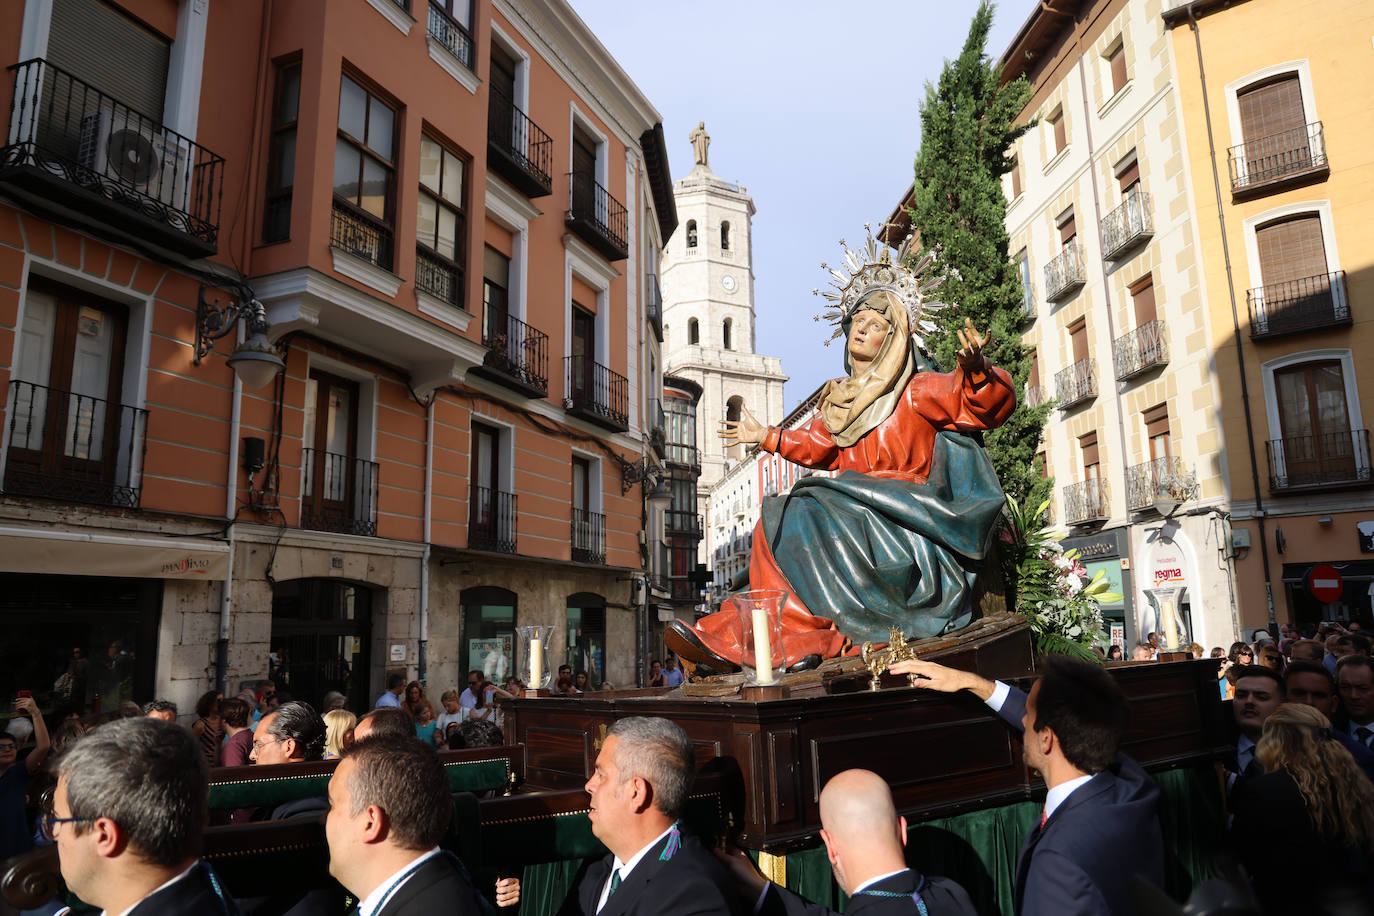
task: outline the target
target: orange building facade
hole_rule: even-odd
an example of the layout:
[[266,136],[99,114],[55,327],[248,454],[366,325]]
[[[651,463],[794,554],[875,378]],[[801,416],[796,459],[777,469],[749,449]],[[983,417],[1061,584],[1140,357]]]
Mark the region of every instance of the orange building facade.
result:
[[595,683],[637,684],[659,627],[645,580],[661,570],[662,517],[644,498],[664,462],[657,258],[676,221],[658,113],[564,1],[246,0],[2,0],[0,17],[23,26],[0,37],[12,107],[0,173],[0,379],[5,392],[0,462],[0,612],[6,619],[13,687],[40,690],[64,672],[73,704],[168,697],[186,709],[201,691],[274,675],[282,690],[313,703],[338,688],[355,708],[370,706],[391,671],[445,690],[475,666],[497,682],[515,673],[519,626],[548,625],[549,663],[587,670]]

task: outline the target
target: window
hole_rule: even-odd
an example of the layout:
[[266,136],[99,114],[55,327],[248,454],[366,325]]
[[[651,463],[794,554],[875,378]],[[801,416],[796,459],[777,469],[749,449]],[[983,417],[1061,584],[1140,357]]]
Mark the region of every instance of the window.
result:
[[732,349],[732,321],[729,317],[723,320],[722,331],[722,341],[723,349],[729,350]]
[[1143,412],[1143,418],[1146,428],[1146,433],[1149,445],[1149,454],[1151,461],[1169,458],[1171,454],[1169,441],[1170,429],[1167,403],[1158,405]]
[[357,382],[312,368],[306,382],[302,438],[301,527],[344,533],[373,535],[375,531],[376,463],[357,458],[360,388]]
[[688,322],[688,345],[699,345],[699,324],[697,318],[691,318]]
[[1074,211],[1071,206],[1059,219],[1056,224],[1061,238],[1061,249],[1070,248],[1076,240],[1076,221]]
[[417,200],[417,254],[416,287],[461,308],[464,302],[465,221],[463,208],[466,165],[464,160],[427,135],[421,135],[420,188]]
[[1017,256],[1018,273],[1023,290],[1023,313],[1029,317],[1035,314],[1035,304],[1028,250],[1024,249]]
[[[1302,97],[1300,80],[1296,71],[1245,88],[1236,93],[1247,160],[1253,164],[1254,160],[1277,153],[1277,147],[1265,150],[1265,146],[1271,146],[1279,136],[1305,127],[1307,122]],[[1306,134],[1294,148],[1306,148]]]
[[1137,329],[1153,322],[1157,319],[1156,304],[1152,275],[1148,275],[1130,287],[1129,291],[1131,295]]
[[1013,201],[1020,197],[1022,192],[1022,188],[1019,159],[1015,157],[1011,158],[1010,173],[1011,198]]
[[[601,596],[589,593],[577,593],[567,599],[566,612],[567,633],[566,642],[567,651],[565,662],[574,671],[575,685],[584,690],[597,690],[604,679],[605,634],[605,599]],[[576,676],[579,672],[587,674],[587,684],[583,686],[576,685]]]
[[515,553],[515,497],[502,484],[503,478],[510,475],[503,449],[503,431],[497,427],[474,420],[471,427],[470,490],[468,545],[471,549]]
[[598,198],[597,166],[599,145],[596,139],[579,124],[574,124],[572,150],[572,212],[591,218],[605,219],[603,211],[604,205]]
[[1044,398],[1041,391],[1041,384],[1038,360],[1038,349],[1032,348],[1030,352],[1030,367],[1027,379],[1027,396],[1028,406],[1033,407],[1043,402]]
[[1123,198],[1128,197],[1133,191],[1137,190],[1140,183],[1140,173],[1138,159],[1134,154],[1129,160],[1118,168],[1116,175]]
[[1053,140],[1053,149],[1055,154],[1061,152],[1067,145],[1067,135],[1063,109],[1060,105],[1049,117],[1048,122]]
[[510,260],[491,246],[485,246],[484,254],[483,303],[484,307],[483,322],[483,339],[489,343],[496,341],[499,335],[507,335],[509,322],[509,282]]
[[1124,43],[1118,42],[1113,49],[1107,56],[1107,62],[1111,83],[1111,96],[1114,96],[1123,89],[1128,81],[1127,65],[1124,50]]
[[1098,441],[1098,435],[1095,431],[1079,438],[1079,443],[1083,464],[1085,481],[1100,481],[1100,463]]
[[463,629],[460,662],[465,671],[478,670],[488,679],[499,684],[515,673],[514,660],[515,629],[518,618],[518,599],[515,593],[503,588],[484,586],[464,590],[459,596],[463,609]]
[[722,221],[720,229],[720,246],[722,251],[726,251],[730,250],[730,223],[727,221]]
[[331,234],[331,244],[364,258],[388,271],[392,268],[391,231],[395,202],[395,110],[346,74],[341,81],[334,173],[335,214]]
[[1256,230],[1256,243],[1264,287],[1289,284],[1327,274],[1327,264],[1320,216],[1314,212],[1262,226]]
[[1088,358],[1086,325],[1086,321],[1080,321],[1069,328],[1071,343],[1071,351],[1075,364],[1085,364]]
[[137,507],[139,497],[136,465],[146,412],[121,404],[128,312],[122,306],[31,276],[26,297],[17,368],[12,384],[13,414],[6,422],[10,433],[4,488],[11,493],[58,497],[98,504]]
[[698,243],[697,224],[695,220],[688,220],[686,227],[686,243],[688,248],[692,249],[696,248]]
[[1368,474],[1367,441],[1353,433],[1342,360],[1317,360],[1277,369],[1272,373],[1281,439],[1281,449],[1287,486],[1355,479],[1357,468]]
[[571,373],[572,397],[578,401],[593,399],[595,390],[595,315],[574,301],[572,309],[572,369]]
[[267,243],[281,242],[289,238],[293,187],[301,68],[299,60],[278,66],[271,130],[266,202],[264,212],[263,241]]
[[600,563],[605,562],[603,518],[597,511],[600,505],[600,465],[590,459],[573,454],[571,462],[570,488],[572,537],[571,542],[571,558],[577,562]]
[[[44,4],[51,8],[45,57],[50,65],[68,72],[75,78],[108,95],[132,111],[160,120],[163,115],[172,43],[118,8],[116,4],[89,0],[61,0]],[[12,35],[19,35],[19,21],[11,20]],[[75,87],[63,86],[62,93],[74,91]],[[55,75],[45,73],[45,81],[53,80]],[[86,107],[95,107],[93,97]]]

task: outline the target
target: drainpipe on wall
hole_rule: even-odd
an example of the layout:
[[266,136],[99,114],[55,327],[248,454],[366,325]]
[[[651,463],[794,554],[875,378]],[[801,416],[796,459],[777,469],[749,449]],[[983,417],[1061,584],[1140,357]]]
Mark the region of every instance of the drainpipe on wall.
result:
[[1232,319],[1237,358],[1252,482],[1254,491],[1260,550],[1264,575],[1269,627],[1271,635],[1277,637],[1277,625],[1272,588],[1272,579],[1265,522],[1265,512],[1259,476],[1252,415],[1248,390],[1245,359],[1224,210],[1200,37],[1200,33],[1194,13],[1195,2],[1189,2],[1187,9],[1189,22],[1195,41],[1210,160]]
[[[231,432],[228,455],[225,514],[229,521],[226,531],[229,543],[228,569],[221,591],[219,628],[215,656],[215,690],[227,694],[228,648],[231,630],[231,614],[234,555],[233,527],[237,503],[237,477],[239,454],[239,440],[242,395],[242,382],[235,372],[231,397]],[[243,338],[242,326],[238,337]]]
[[427,670],[427,649],[429,622],[428,616],[429,596],[429,572],[431,548],[433,462],[433,451],[435,420],[435,402],[439,394],[436,389],[426,408],[426,447],[423,534],[425,545],[421,560],[419,605],[420,613],[420,633],[418,651],[417,678],[422,684],[426,684]]

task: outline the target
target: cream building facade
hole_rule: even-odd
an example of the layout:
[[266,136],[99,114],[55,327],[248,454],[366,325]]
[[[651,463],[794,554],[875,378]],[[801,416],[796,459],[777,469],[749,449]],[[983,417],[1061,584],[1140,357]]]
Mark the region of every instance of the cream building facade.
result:
[[[702,460],[697,499],[703,518],[710,519],[716,486],[744,456],[743,448],[723,449],[717,436],[720,422],[738,417],[744,408],[765,424],[776,425],[783,417],[783,385],[786,380],[779,358],[755,354],[754,274],[752,268],[752,218],[756,208],[745,187],[719,179],[709,168],[709,138],[702,123],[691,135],[696,161],[692,171],[673,185],[679,221],[661,259],[665,372],[698,383],[703,391],[697,410],[697,442]],[[715,526],[709,526],[701,547],[700,562],[710,563],[717,545]]]

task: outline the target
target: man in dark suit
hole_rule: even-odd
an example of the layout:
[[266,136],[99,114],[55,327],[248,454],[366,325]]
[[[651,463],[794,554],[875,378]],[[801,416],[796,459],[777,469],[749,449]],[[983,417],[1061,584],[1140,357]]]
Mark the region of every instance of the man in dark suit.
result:
[[237,916],[238,911],[209,866],[198,860],[208,803],[208,769],[198,743],[185,728],[153,718],[126,718],[102,725],[75,743],[58,761],[52,816],[43,819],[42,828],[57,843],[61,873],[70,891],[87,904],[124,916]]
[[330,874],[361,901],[355,911],[360,916],[406,916],[437,913],[477,916],[483,911],[466,872],[457,858],[438,848],[452,818],[452,803],[445,771],[434,750],[412,735],[404,738],[376,737],[353,743],[344,753],[329,783],[329,813],[326,819],[326,836],[330,853]]
[[915,660],[901,662],[889,669],[894,673],[913,674],[924,679],[920,686],[948,693],[967,690],[982,699],[1008,723],[1022,732],[1024,761],[1041,775],[1048,789],[1040,825],[1025,839],[1017,866],[1013,909],[1019,916],[1134,915],[1133,878],[1138,877],[1158,887],[1164,886],[1163,845],[1157,810],[1158,787],[1135,761],[1117,750],[1127,718],[1126,701],[1112,677],[1097,665],[1060,656],[1047,656],[1029,695],[1004,683],[989,681],[975,674]]
[[[1299,661],[1291,663],[1284,673],[1284,679],[1288,701],[1307,705],[1321,712],[1329,721],[1336,722],[1338,702],[1336,680],[1321,663]],[[1374,783],[1374,751],[1351,735],[1347,729],[1333,725],[1330,734],[1332,738],[1346,748],[1354,758],[1356,763],[1370,780]],[[1360,656],[1347,656],[1347,658],[1360,658]]]
[[1263,723],[1286,698],[1285,686],[1282,677],[1273,669],[1258,664],[1240,667],[1234,679],[1235,693],[1232,702],[1232,710],[1236,731],[1235,754],[1224,763],[1228,773],[1228,791],[1233,788],[1237,779],[1254,777],[1263,774],[1263,767],[1255,757],[1256,745],[1262,733]]
[[[855,769],[839,773],[824,786],[819,801],[822,826],[820,833],[837,883],[850,898],[846,916],[976,916],[977,911],[962,886],[946,878],[928,878],[905,864],[907,826],[905,818],[897,815],[890,789],[880,776],[867,770]],[[724,858],[747,899],[756,899],[755,916],[837,916],[833,911],[812,903],[786,889],[768,882],[743,852],[737,850]]]
[[635,916],[653,914],[748,914],[721,862],[678,822],[694,776],[695,760],[692,743],[679,725],[662,718],[632,717],[620,719],[609,729],[586,787],[591,797],[590,816],[593,832],[612,853],[583,869],[563,905],[559,916]]

